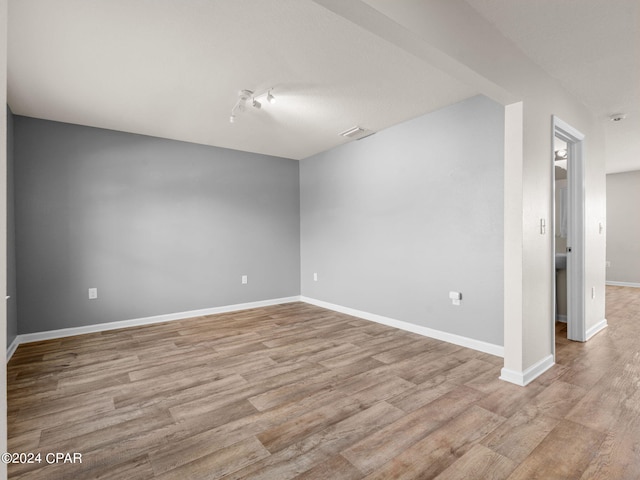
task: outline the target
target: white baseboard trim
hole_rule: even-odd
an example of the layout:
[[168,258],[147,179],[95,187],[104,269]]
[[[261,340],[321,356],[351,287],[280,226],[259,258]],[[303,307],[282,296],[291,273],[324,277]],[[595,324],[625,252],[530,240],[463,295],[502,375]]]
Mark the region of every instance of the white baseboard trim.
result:
[[536,363],[522,372],[511,370],[506,368],[502,368],[501,371],[500,379],[520,386],[525,386],[531,382],[554,365],[554,359],[553,355],[549,355]]
[[300,296],[288,297],[217,307],[139,318],[84,326],[18,335],[7,350],[7,363],[20,344],[66,337],[90,333],[94,333],[130,327],[146,325],[209,315],[232,312],[275,305],[300,301]]
[[556,317],[556,321],[563,323],[568,323],[567,315],[557,314]]
[[302,296],[293,296],[281,298],[240,304],[174,313],[106,323],[18,335],[7,349],[7,363],[20,344],[112,330],[153,324],[202,316],[231,312],[300,301],[361,318],[396,328],[479,351],[500,357],[504,357],[504,350],[502,346],[481,341],[382,316]]
[[595,325],[590,328],[586,331],[586,340],[588,340],[608,326],[608,323],[606,319],[603,319],[603,320],[599,322]]
[[6,352],[7,362],[9,361],[12,356],[15,352],[20,343],[19,336],[20,335],[17,335],[8,347]]
[[342,306],[304,296],[300,296],[300,301],[338,312],[343,313],[410,332],[465,347],[500,357],[504,357],[504,346],[497,345],[441,331],[399,320]]
[[606,281],[605,283],[606,285],[617,286],[622,286],[629,287],[640,288],[640,283],[626,282],[610,281]]

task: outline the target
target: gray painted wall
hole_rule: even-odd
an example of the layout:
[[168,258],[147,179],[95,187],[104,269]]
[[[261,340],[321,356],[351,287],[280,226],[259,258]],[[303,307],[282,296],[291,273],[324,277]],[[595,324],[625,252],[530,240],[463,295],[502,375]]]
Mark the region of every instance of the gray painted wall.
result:
[[11,297],[7,301],[7,347],[14,341],[18,333],[17,301],[16,278],[15,221],[14,208],[14,141],[13,142],[14,130],[13,121],[14,117],[9,107],[7,105],[7,295]]
[[[301,290],[304,296],[503,346],[503,176],[504,108],[485,97],[479,96],[393,127],[360,141],[350,143],[302,161],[300,169],[301,189]],[[448,295],[451,290],[463,292],[462,306],[452,306]],[[318,282],[313,281],[313,272],[318,272]]]
[[[16,227],[19,303],[19,333],[30,333],[298,295],[300,286],[299,223],[299,165],[297,161],[137,135],[15,116]],[[98,299],[89,301],[87,289],[98,287]],[[249,283],[241,286],[242,274],[248,275]]]
[[610,263],[606,276],[607,281],[611,281],[640,284],[640,216],[637,209],[640,204],[640,171],[627,172],[607,175],[607,259]]

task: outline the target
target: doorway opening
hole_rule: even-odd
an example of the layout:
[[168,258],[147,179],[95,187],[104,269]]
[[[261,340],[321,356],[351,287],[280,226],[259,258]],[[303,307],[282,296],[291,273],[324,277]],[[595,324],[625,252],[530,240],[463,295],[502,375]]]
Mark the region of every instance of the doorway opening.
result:
[[555,342],[556,322],[566,322],[567,340],[586,342],[585,312],[584,245],[584,162],[583,149],[584,135],[554,115],[552,122],[553,134],[552,140],[553,149],[551,166],[552,170],[553,228],[552,268],[553,302],[552,321],[553,343],[552,348],[555,356]]
[[554,184],[555,188],[554,197],[555,201],[554,214],[554,231],[555,282],[555,320],[556,342],[560,334],[564,339],[568,337],[567,327],[568,315],[567,290],[567,249],[569,248],[568,235],[569,215],[568,200],[568,143],[554,135]]

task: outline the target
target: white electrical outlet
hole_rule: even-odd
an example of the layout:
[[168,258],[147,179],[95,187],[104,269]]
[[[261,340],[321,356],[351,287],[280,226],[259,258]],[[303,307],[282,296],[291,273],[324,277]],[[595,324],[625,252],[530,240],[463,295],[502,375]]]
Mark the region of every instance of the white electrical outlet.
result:
[[592,287],[591,291],[591,295],[592,299],[595,299],[596,295],[596,291],[595,287]]
[[316,283],[318,280],[318,275],[317,273],[313,273],[313,279]]
[[451,291],[449,293],[449,297],[451,300],[453,305],[459,306],[461,303],[462,296],[461,292]]
[[248,284],[248,276],[246,275],[242,275],[241,279],[241,283],[244,284]]
[[611,263],[610,261],[606,261],[606,266],[607,268],[611,267]]
[[89,288],[88,291],[88,298],[91,299],[97,299],[98,297],[98,295],[97,288]]

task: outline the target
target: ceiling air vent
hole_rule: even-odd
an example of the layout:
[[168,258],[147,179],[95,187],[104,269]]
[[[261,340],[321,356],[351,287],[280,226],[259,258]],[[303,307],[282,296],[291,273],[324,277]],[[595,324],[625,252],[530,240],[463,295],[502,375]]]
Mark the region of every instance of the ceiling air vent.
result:
[[364,129],[358,126],[357,125],[340,133],[341,136],[349,138],[354,138],[359,140],[369,136],[375,133],[375,132]]
[[352,138],[358,137],[361,133],[364,133],[364,129],[363,129],[358,126],[355,126],[351,128],[340,133],[341,136]]

